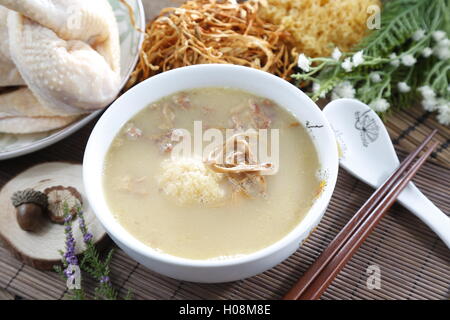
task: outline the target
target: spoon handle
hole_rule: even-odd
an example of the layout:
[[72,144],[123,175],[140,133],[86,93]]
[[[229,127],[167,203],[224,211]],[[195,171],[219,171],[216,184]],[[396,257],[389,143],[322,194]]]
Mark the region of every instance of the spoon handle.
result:
[[413,183],[410,183],[408,187],[402,192],[398,198],[402,205],[412,212],[437,234],[447,246],[450,249],[450,218],[432,203]]

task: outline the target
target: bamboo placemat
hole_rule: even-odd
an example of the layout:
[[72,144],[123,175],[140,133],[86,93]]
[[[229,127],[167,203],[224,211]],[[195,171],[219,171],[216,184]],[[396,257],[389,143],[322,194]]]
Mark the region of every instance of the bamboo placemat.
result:
[[[326,299],[450,299],[450,252],[431,230],[405,209],[396,204],[321,298]],[[178,281],[156,274],[132,260],[122,251],[118,249],[112,262],[112,280],[124,296],[129,288],[136,299],[279,299],[314,260],[349,219],[371,194],[373,190],[341,170],[336,190],[326,214],[318,228],[303,246],[285,262],[261,275],[245,280],[232,283],[212,285],[196,284]],[[425,165],[415,180],[419,188],[444,212],[450,213],[450,151],[449,147],[450,129],[439,125],[434,119],[434,115],[430,115],[417,107],[398,113],[389,120],[388,127],[399,154],[403,156],[419,142],[433,128],[440,128],[437,138],[441,143],[432,160]],[[29,299],[62,299],[65,293],[65,284],[55,273],[38,271],[15,260],[6,249],[0,246],[0,287],[17,296]],[[94,124],[93,122],[81,131],[55,145],[36,153],[0,163],[0,186],[22,170],[41,162],[63,160],[81,162],[85,145]],[[368,290],[366,286],[367,276],[366,271],[369,265],[379,265],[381,272],[381,290]],[[93,282],[86,282],[87,289],[92,294]]]

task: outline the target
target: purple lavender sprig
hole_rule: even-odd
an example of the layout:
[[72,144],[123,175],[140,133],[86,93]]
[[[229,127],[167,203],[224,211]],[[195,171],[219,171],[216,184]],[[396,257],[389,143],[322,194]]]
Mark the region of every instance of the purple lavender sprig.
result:
[[82,210],[80,209],[77,214],[79,221],[79,227],[81,231],[86,248],[81,264],[82,269],[85,270],[94,278],[99,282],[99,286],[95,290],[97,298],[101,298],[109,300],[116,300],[118,296],[117,292],[113,287],[109,277],[110,271],[109,265],[113,255],[113,250],[110,251],[103,262],[93,242],[93,235],[88,230]]
[[[79,267],[79,263],[78,259],[76,255],[76,242],[73,235],[72,224],[73,216],[68,212],[70,211],[66,203],[64,206],[64,221],[65,243],[65,251],[60,251],[62,258],[62,262],[63,268],[58,266],[54,269],[61,274],[65,280],[69,283],[75,283],[77,279],[74,277],[79,276],[82,274],[76,275],[76,270],[80,270]],[[85,296],[84,291],[80,288],[69,289],[72,294],[72,298],[78,300],[84,300]]]
[[73,236],[71,221],[72,221],[72,217],[71,215],[67,215],[64,220],[65,231],[66,241],[65,246],[66,250],[63,256],[64,258],[66,268],[66,270],[68,265],[71,265],[78,266],[78,260],[75,254],[75,248],[76,244],[75,240]]
[[84,243],[87,245],[91,243],[92,243],[93,235],[90,233],[88,231],[85,220],[83,210],[82,212],[81,207],[78,211],[77,215],[79,220],[79,227],[81,232],[82,232]]
[[[83,254],[81,261],[79,261],[75,253],[76,243],[73,234],[72,224],[73,218],[69,211],[68,207],[65,203],[64,208],[65,218],[64,223],[66,239],[65,250],[61,252],[62,258],[63,269],[55,266],[55,270],[59,272],[64,278],[73,280],[74,274],[72,267],[79,267],[79,270],[85,272],[98,281],[99,285],[95,290],[95,298],[99,299],[116,300],[118,297],[118,293],[112,285],[110,277],[110,264],[113,254],[111,249],[105,259],[101,259],[100,255],[95,246],[92,233],[89,232],[85,219],[84,214],[81,208],[77,208],[78,225],[83,237],[83,241],[86,248]],[[74,299],[84,299],[85,295],[83,289],[78,290],[72,290],[74,294]],[[129,292],[127,297],[132,298]]]

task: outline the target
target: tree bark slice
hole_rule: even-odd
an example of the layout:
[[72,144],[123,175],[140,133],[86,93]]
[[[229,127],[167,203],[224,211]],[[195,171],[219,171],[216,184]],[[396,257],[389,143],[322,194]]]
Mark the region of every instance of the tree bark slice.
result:
[[[16,217],[16,211],[11,201],[12,194],[16,191],[31,188],[41,191],[49,187],[62,185],[76,188],[81,194],[83,198],[83,211],[89,232],[93,234],[93,241],[102,245],[106,242],[108,238],[104,229],[93,213],[85,197],[82,179],[82,165],[59,162],[51,162],[34,166],[21,173],[6,184],[0,192],[0,238],[16,258],[24,263],[37,269],[50,270],[61,261],[59,250],[64,250],[65,244],[64,226],[53,223],[48,217],[37,232],[26,232],[19,227]],[[82,235],[78,227],[78,220],[74,219],[73,231],[76,242],[76,253],[81,254],[85,248]]]

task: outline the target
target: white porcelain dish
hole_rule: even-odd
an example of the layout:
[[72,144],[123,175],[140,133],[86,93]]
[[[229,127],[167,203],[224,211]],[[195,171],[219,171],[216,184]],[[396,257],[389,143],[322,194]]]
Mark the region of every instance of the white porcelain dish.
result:
[[[18,157],[39,150],[55,143],[74,133],[99,115],[103,111],[96,111],[64,128],[44,133],[22,135],[4,134],[0,134],[0,160],[3,160]],[[121,55],[121,72],[122,79],[121,88],[125,85],[136,65],[144,37],[144,33],[138,31],[131,23],[128,10],[119,0],[109,0],[115,14],[118,24],[120,37]],[[127,1],[132,6],[137,26],[140,30],[145,30],[145,15],[141,0]]]
[[[316,226],[326,210],[334,189],[338,172],[338,151],[333,131],[321,111],[313,101],[297,88],[284,80],[268,73],[245,67],[230,65],[197,65],[177,69],[157,75],[134,87],[112,104],[99,120],[90,137],[85,153],[83,167],[83,177],[88,200],[96,215],[114,241],[135,260],[157,272],[179,280],[210,283],[234,281],[256,275],[275,266],[295,252]],[[219,261],[215,260],[193,260],[172,256],[152,249],[139,241],[120,225],[111,212],[105,199],[103,188],[103,169],[105,156],[115,136],[123,125],[136,114],[151,103],[175,92],[204,87],[229,87],[244,90],[272,100],[289,111],[306,127],[316,146],[321,166],[320,175],[326,182],[326,186],[304,219],[293,231],[277,242],[259,251],[242,257]]]

